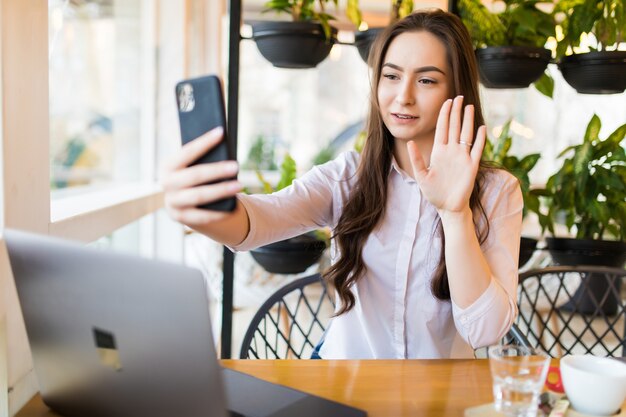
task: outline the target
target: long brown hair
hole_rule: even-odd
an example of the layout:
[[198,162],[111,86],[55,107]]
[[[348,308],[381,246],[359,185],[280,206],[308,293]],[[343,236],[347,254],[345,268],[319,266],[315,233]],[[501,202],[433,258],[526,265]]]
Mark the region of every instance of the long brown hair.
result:
[[[388,47],[397,36],[405,32],[426,31],[437,37],[446,47],[448,64],[452,75],[449,81],[451,86],[450,98],[463,94],[465,104],[473,104],[475,109],[474,137],[478,127],[484,124],[479,97],[477,64],[468,31],[457,16],[438,9],[416,12],[390,26],[379,35],[372,47],[369,58],[369,64],[372,69],[369,114],[367,128],[367,138],[358,167],[356,184],[344,206],[333,236],[340,252],[340,258],[326,271],[325,276],[337,290],[342,305],[336,315],[340,315],[354,308],[355,300],[351,287],[364,275],[366,268],[362,255],[362,249],[368,237],[385,214],[389,173],[391,166],[394,139],[384,124],[380,112],[377,93],[383,63]],[[432,233],[440,233],[442,240],[442,249],[438,266],[435,270],[431,285],[432,295],[442,300],[451,299],[445,263],[445,239],[439,218]],[[483,218],[485,227],[482,231],[477,231],[480,243],[484,242],[488,234],[489,224],[479,199],[481,182],[485,171],[480,168],[470,199],[470,204],[476,225],[476,213]]]

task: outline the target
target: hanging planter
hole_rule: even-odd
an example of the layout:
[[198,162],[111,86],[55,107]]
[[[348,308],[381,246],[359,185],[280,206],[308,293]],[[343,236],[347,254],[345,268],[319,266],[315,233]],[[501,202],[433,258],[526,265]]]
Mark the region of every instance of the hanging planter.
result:
[[530,259],[535,252],[538,241],[537,239],[521,236],[520,247],[518,267],[520,268],[524,266]]
[[[559,59],[559,68],[566,81],[580,93],[589,94],[609,94],[622,93],[626,88],[626,51],[617,51],[618,47],[624,40],[626,24],[626,14],[620,10],[619,2],[612,0],[586,0],[573,2],[558,2],[553,12],[565,16],[563,37],[557,44],[556,55]],[[576,54],[576,50],[580,47],[584,35],[588,46],[593,52]]]
[[[357,48],[360,56],[367,63],[368,61],[370,49],[376,38],[379,34],[385,30],[385,27],[374,27],[361,31],[355,32],[355,40],[354,44]],[[413,12],[414,4],[414,0],[391,0],[391,8],[389,25],[391,25],[410,14]]]
[[480,81],[485,87],[492,88],[525,88],[540,78],[544,72],[551,58],[551,51],[547,49],[543,48],[523,46],[496,46],[477,49],[476,54],[478,60]]
[[359,54],[363,60],[367,63],[371,47],[374,42],[376,38],[385,28],[383,27],[376,28],[372,28],[362,31],[356,32],[354,45],[357,47]]
[[276,67],[283,68],[314,68],[328,56],[333,45],[337,40],[337,29],[332,26],[330,38],[326,38],[322,24],[309,22],[265,21],[252,23],[253,38],[261,54]]
[[303,272],[312,265],[319,261],[326,247],[326,242],[310,233],[263,246],[250,251],[253,258],[267,271],[271,273],[286,274],[294,274]]
[[[289,15],[292,21],[267,21],[257,22],[252,24],[253,33],[252,37],[262,55],[275,66],[281,68],[314,68],[328,56],[332,47],[337,41],[337,30],[328,23],[336,18],[326,10],[326,4],[331,3],[338,7],[338,0],[279,0],[270,0],[265,3],[265,11],[272,11],[284,16]],[[349,0],[345,9],[347,17],[357,28],[361,22],[361,13],[358,7],[358,2]]]
[[544,48],[549,38],[555,36],[555,24],[554,16],[541,10],[534,1],[506,1],[501,12],[493,12],[485,6],[481,0],[458,0],[459,15],[471,36],[478,62],[480,81],[487,88],[525,88],[537,81],[545,74],[541,83],[535,84],[538,90],[546,95],[551,96],[551,79],[545,70],[552,57],[551,51]]
[[590,94],[618,94],[626,90],[626,51],[600,51],[566,56],[561,59],[558,66],[564,78],[570,86],[576,89],[577,93]]

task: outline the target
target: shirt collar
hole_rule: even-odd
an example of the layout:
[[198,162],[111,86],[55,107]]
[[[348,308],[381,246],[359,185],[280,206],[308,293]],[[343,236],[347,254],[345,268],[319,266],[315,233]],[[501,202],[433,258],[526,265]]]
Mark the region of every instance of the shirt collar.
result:
[[399,166],[394,156],[392,154],[392,159],[390,168],[389,172],[391,173],[395,171],[405,182],[415,182],[415,180],[402,169]]

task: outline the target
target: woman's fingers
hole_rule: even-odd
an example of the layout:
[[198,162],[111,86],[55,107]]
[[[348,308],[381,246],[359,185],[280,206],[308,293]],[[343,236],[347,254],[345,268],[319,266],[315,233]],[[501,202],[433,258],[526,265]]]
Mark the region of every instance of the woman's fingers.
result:
[[407,148],[415,179],[419,183],[426,176],[428,172],[428,168],[424,164],[423,158],[416,143],[412,141],[408,141]]
[[479,163],[481,159],[483,150],[486,140],[486,125],[481,125],[477,130],[477,132],[471,152],[471,158],[475,163]]
[[165,168],[162,183],[165,194],[165,205],[172,218],[182,223],[192,226],[207,224],[224,218],[229,214],[197,208],[199,206],[234,196],[242,190],[242,185],[238,181],[229,179],[235,177],[238,171],[238,165],[236,161],[224,161],[191,165],[223,140],[223,128],[216,128],[185,145],[171,160]]
[[452,105],[452,99],[447,99],[443,104],[440,111],[437,121],[435,133],[435,137],[434,141],[435,145],[443,145],[447,144],[448,140],[448,133],[450,112]]
[[234,177],[238,171],[238,165],[236,161],[223,161],[219,162],[206,164],[200,164],[183,169],[173,171],[162,180],[162,185],[165,191],[171,191],[196,186]]
[[182,210],[174,209],[170,208],[169,213],[172,218],[176,221],[189,226],[200,226],[225,219],[231,213],[227,212],[212,211],[196,208],[189,208]]
[[171,160],[167,164],[165,168],[165,173],[168,173],[187,167],[209,151],[223,139],[223,127],[216,127],[202,136],[184,145],[179,153]]
[[460,134],[458,143],[468,148],[468,149],[472,146],[473,140],[472,138],[474,130],[474,105],[466,105],[464,111],[463,117],[462,128]]
[[166,193],[165,197],[167,206],[173,209],[183,209],[196,207],[205,204],[231,197],[242,190],[242,185],[237,181],[225,181],[225,182],[183,189]]
[[450,117],[448,132],[448,136],[447,143],[454,143],[458,142],[461,131],[461,115],[463,111],[463,96],[457,96],[452,103],[452,107]]

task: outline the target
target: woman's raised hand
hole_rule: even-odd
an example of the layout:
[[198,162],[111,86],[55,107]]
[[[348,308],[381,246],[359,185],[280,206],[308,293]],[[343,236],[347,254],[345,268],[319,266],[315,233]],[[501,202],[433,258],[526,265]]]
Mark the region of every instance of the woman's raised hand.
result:
[[194,228],[225,219],[231,213],[199,209],[197,206],[233,196],[242,189],[241,183],[236,180],[217,182],[224,179],[231,178],[238,172],[238,165],[236,161],[225,161],[189,166],[195,161],[219,143],[223,137],[223,129],[219,127],[210,131],[201,137],[186,144],[169,162],[165,168],[162,183],[165,193],[165,206],[168,212],[173,219]]
[[466,105],[463,111],[463,96],[457,96],[454,100],[450,99],[444,102],[438,118],[430,161],[430,166],[427,168],[416,144],[412,142],[408,142],[408,151],[415,179],[419,185],[425,197],[433,204],[440,214],[444,212],[460,212],[469,207],[469,199],[472,192],[485,141],[486,129],[484,125],[479,127],[475,138],[473,137],[474,127],[474,105]]

